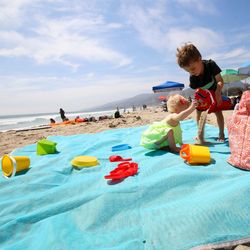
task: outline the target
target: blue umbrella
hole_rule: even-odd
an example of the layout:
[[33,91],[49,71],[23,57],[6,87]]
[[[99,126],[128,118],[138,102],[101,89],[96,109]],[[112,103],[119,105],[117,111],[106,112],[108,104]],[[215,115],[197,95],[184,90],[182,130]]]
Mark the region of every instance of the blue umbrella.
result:
[[181,83],[171,81],[167,81],[164,83],[153,87],[152,89],[154,93],[161,92],[168,92],[172,91],[181,90],[185,87],[185,85]]

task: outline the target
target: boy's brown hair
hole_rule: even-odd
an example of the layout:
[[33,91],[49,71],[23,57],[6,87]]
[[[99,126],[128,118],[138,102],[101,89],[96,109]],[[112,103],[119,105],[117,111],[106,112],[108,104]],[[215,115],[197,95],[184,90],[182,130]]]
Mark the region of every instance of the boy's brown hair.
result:
[[184,67],[189,66],[190,62],[192,62],[197,60],[202,57],[199,51],[194,45],[190,43],[186,43],[185,45],[179,48],[177,48],[177,54],[176,52],[177,61],[178,65],[183,68]]

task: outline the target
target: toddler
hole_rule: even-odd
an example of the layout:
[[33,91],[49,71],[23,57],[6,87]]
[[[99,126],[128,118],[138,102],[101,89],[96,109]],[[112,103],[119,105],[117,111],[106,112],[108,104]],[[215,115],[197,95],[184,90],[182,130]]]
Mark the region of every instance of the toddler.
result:
[[169,97],[167,104],[168,111],[170,114],[163,120],[159,122],[156,122],[149,126],[147,130],[143,132],[140,145],[148,149],[154,150],[161,149],[167,150],[175,153],[179,153],[181,147],[177,147],[176,144],[182,145],[182,133],[179,121],[183,120],[194,111],[197,105],[196,101],[190,102],[186,99],[180,95],[174,95]]

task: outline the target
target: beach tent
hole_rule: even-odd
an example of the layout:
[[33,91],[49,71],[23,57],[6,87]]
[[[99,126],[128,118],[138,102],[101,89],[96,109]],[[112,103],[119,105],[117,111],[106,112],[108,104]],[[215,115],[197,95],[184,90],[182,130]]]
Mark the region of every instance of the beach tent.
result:
[[241,65],[239,69],[238,68],[239,74],[246,74],[249,76],[250,76],[250,61],[246,62],[245,64]]
[[182,90],[185,86],[184,84],[176,82],[170,81],[166,81],[165,83],[155,86],[152,87],[153,92],[155,93],[162,92],[168,92]]

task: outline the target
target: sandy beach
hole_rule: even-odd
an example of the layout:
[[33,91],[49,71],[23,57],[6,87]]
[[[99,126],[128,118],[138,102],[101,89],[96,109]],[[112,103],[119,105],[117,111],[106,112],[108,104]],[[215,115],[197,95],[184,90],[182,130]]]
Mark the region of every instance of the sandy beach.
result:
[[[0,132],[1,139],[0,144],[0,156],[11,153],[14,149],[22,147],[29,144],[34,144],[39,140],[47,137],[51,135],[68,135],[88,133],[94,133],[109,129],[119,128],[132,127],[140,126],[149,124],[155,121],[159,121],[163,119],[168,114],[162,110],[161,106],[156,108],[148,108],[145,110],[138,110],[130,113],[122,114],[123,118],[112,119],[108,119],[95,122],[88,122],[71,125],[60,126],[54,127],[48,127],[37,129],[17,130],[13,130],[5,132]],[[217,126],[216,118],[214,114],[209,114],[207,118],[207,123],[212,125]],[[232,114],[231,110],[227,111],[223,111],[225,120]],[[187,118],[190,119],[196,119],[196,111]]]

